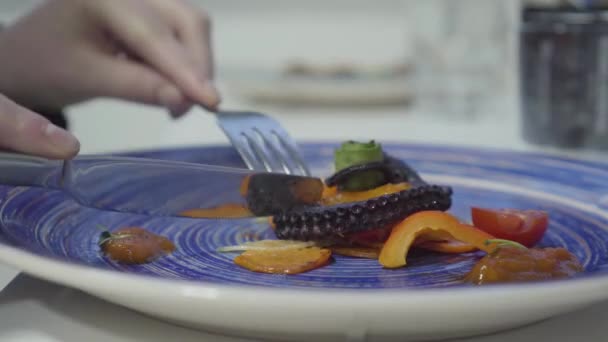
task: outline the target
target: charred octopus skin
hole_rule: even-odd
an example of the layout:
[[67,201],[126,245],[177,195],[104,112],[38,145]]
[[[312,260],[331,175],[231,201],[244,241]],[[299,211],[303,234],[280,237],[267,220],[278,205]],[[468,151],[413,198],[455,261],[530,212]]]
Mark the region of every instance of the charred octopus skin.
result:
[[432,185],[424,185],[414,188],[360,202],[355,202],[332,206],[321,206],[307,207],[273,216],[273,222],[275,226],[275,235],[280,239],[292,240],[317,241],[339,239],[347,234],[360,232],[390,226],[419,211],[432,210],[448,210],[451,206],[451,188]]
[[452,188],[427,184],[414,169],[404,162],[391,156],[380,149],[379,144],[372,142],[365,144],[349,142],[349,151],[336,151],[336,172],[325,180],[325,184],[331,187],[335,186],[339,191],[365,191],[387,183],[408,183],[411,188],[397,192],[361,201],[328,206],[324,205],[309,205],[282,211],[273,216],[275,235],[280,239],[314,241],[338,240],[349,234],[383,228],[397,223],[408,216],[420,211],[431,210],[447,211],[451,206]]

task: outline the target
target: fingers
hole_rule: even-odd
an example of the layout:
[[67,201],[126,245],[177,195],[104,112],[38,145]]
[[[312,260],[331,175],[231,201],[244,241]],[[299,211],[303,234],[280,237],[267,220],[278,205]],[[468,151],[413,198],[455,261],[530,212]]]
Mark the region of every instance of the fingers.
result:
[[169,110],[170,115],[174,118],[182,117],[193,105],[173,83],[154,70],[143,64],[125,58],[121,58],[100,54],[95,54],[85,58],[90,64],[87,69],[92,70],[83,87],[86,92],[113,98],[119,98],[129,101],[163,106]]
[[[149,41],[150,46],[141,49],[148,50],[151,57],[149,62],[170,78],[184,93],[188,98],[200,103],[211,110],[215,110],[219,104],[220,100],[219,93],[212,82],[199,72],[196,61],[185,51],[182,45],[173,37],[167,38],[163,41]],[[142,45],[148,44],[144,42]]]
[[0,148],[2,148],[33,155],[54,159],[68,159],[74,157],[79,151],[80,145],[77,139],[70,133],[56,126],[40,115],[30,111],[18,105],[0,94]]
[[[195,64],[195,69],[198,70],[208,89],[208,93],[213,94],[219,105],[220,97],[219,92],[216,88],[213,81],[214,75],[213,57],[211,45],[210,20],[206,13],[193,10],[189,16],[183,16],[190,19],[176,22],[176,29],[180,40],[184,47],[189,53]],[[217,105],[210,109],[217,110]]]
[[[219,94],[213,84],[206,79],[205,75],[201,75],[198,66],[197,58],[192,58],[191,55],[177,39],[169,26],[165,27],[159,27],[156,21],[134,23],[131,19],[127,20],[117,20],[115,15],[107,18],[109,28],[118,39],[135,55],[174,83],[188,98],[205,106],[212,110],[216,109],[220,101]],[[205,54],[202,50],[199,54]]]
[[179,39],[194,60],[201,74],[206,80],[214,80],[214,64],[212,51],[211,30],[211,19],[207,13],[197,7],[183,1],[163,1],[163,4],[169,8],[164,12],[171,16],[170,19],[172,21]]
[[192,108],[193,104],[189,102],[186,102],[180,106],[173,108],[170,109],[170,113],[171,117],[176,118],[180,118]]
[[159,73],[145,65],[132,60],[98,53],[92,51],[88,57],[82,59],[87,61],[86,69],[91,71],[84,82],[84,92],[95,93],[101,96],[116,98],[143,103],[163,106],[172,111],[178,111],[185,107],[187,100],[178,87],[172,82]]

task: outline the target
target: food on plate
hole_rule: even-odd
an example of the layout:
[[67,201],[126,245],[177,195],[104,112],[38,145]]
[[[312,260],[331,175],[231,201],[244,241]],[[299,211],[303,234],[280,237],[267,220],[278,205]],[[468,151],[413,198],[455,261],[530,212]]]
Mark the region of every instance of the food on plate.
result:
[[577,258],[567,250],[563,248],[525,248],[525,246],[518,247],[512,245],[497,248],[494,252],[488,254],[478,261],[470,272],[466,277],[466,281],[478,285],[509,282],[534,281],[557,279],[561,279],[571,277],[583,271],[583,267]]
[[219,248],[217,252],[244,252],[235,258],[234,263],[251,271],[264,273],[283,274],[295,274],[304,272],[324,266],[330,261],[331,255],[331,251],[325,248],[321,248],[313,242],[281,240],[258,240],[236,245]]
[[[334,167],[336,172],[324,181],[327,186],[337,186],[340,191],[359,191],[373,189],[378,186],[384,184],[394,184],[398,183],[409,182],[413,185],[422,185],[424,182],[417,172],[402,161],[388,154],[383,151],[381,145],[373,141],[362,143],[351,141],[347,141],[340,146],[335,152],[334,161]],[[362,182],[367,181],[367,184]]]
[[263,251],[274,250],[272,251],[291,249],[300,249],[314,246],[315,244],[312,242],[295,241],[281,240],[259,240],[257,241],[252,241],[244,243],[239,245],[227,246],[218,248],[218,252],[225,252],[248,251]]
[[331,251],[335,254],[339,255],[352,257],[359,258],[374,259],[378,259],[380,252],[380,248],[376,247],[367,247],[347,246],[343,246],[337,245],[331,247]]
[[418,238],[414,243],[414,247],[427,250],[432,251],[449,254],[458,254],[472,252],[478,250],[475,246],[453,239],[447,239],[443,241],[425,241],[424,236]]
[[257,215],[273,215],[280,212],[290,212],[302,208],[316,205],[324,190],[324,184],[319,178],[306,178],[296,177],[286,174],[273,174],[259,173],[249,176],[246,180],[245,198],[247,205],[251,212]]
[[537,246],[548,228],[548,213],[535,210],[491,209],[477,207],[471,208],[472,224],[467,223],[448,212],[452,204],[452,189],[448,186],[427,183],[411,166],[387,153],[376,141],[362,142],[346,141],[337,148],[334,155],[334,173],[307,192],[305,184],[300,184],[299,193],[307,193],[304,200],[285,204],[295,191],[287,187],[278,200],[268,196],[269,190],[281,194],[277,188],[289,183],[279,185],[257,180],[256,193],[250,194],[252,179],[245,194],[250,204],[270,213],[270,226],[278,240],[263,240],[220,249],[221,252],[245,251],[233,261],[246,269],[258,272],[293,274],[309,271],[329,264],[332,254],[355,258],[376,259],[380,268],[393,269],[407,267],[407,256],[412,249],[426,250],[437,253],[452,254],[470,253],[471,258],[482,258],[465,278],[467,282],[482,285],[498,282],[542,280],[573,276],[582,270],[582,266],[575,256],[563,248],[542,248]]
[[531,210],[499,209],[492,209],[473,207],[471,213],[473,224],[480,229],[485,231],[493,235],[497,238],[512,240],[520,243],[527,247],[531,247],[537,244],[543,237],[548,227],[548,215],[545,211]]
[[442,187],[428,185],[384,195],[367,200],[328,206],[319,205],[273,216],[273,223],[276,236],[280,239],[324,241],[342,241],[346,235],[392,226],[410,215],[420,211],[431,210],[447,210],[451,203],[450,195],[452,190]]
[[175,245],[167,238],[150,232],[143,228],[139,227],[125,227],[112,232],[106,230],[102,232],[98,243],[103,253],[113,260],[121,263],[132,264],[141,264],[153,261],[159,257],[169,254],[175,250]]
[[436,211],[424,211],[412,215],[402,221],[393,228],[391,234],[384,244],[379,257],[379,261],[382,266],[389,268],[394,268],[406,266],[406,257],[411,246],[418,237],[422,237],[426,241],[447,241],[454,239],[471,245],[486,252],[491,252],[495,247],[491,244],[486,244],[486,241],[494,239],[493,236],[479,229],[462,223],[455,217],[447,213]]
[[257,272],[277,274],[295,274],[304,272],[321,267],[329,263],[332,252],[328,249],[316,247],[305,247],[303,248],[273,249],[261,250],[248,250],[236,257],[234,261],[237,265],[252,271]]
[[327,187],[325,188],[321,199],[319,203],[326,206],[367,200],[376,197],[378,197],[394,193],[409,189],[411,187],[408,183],[400,183],[392,184],[392,183],[381,185],[373,189],[362,191],[338,191],[336,187]]
[[277,238],[290,240],[343,241],[346,236],[363,232],[392,226],[410,215],[420,211],[431,210],[445,211],[450,208],[452,191],[450,187],[426,184],[412,168],[381,150],[377,151],[379,145],[374,142],[360,143],[349,141],[337,149],[335,161],[336,173],[325,180],[326,188],[323,192],[323,198],[315,205],[304,206],[288,211],[277,211],[272,220],[274,230]]
[[352,141],[348,141],[344,143],[335,151],[334,166],[337,172],[333,176],[326,180],[326,184],[330,186],[338,185],[340,190],[353,191],[360,191],[374,188],[382,184],[386,184],[386,180],[383,171],[372,167],[366,167],[370,165],[384,166],[384,155],[381,146],[373,141],[366,143],[360,143]]
[[375,229],[353,234],[349,234],[344,237],[343,241],[337,243],[338,245],[345,244],[356,246],[361,246],[375,248],[381,248],[391,232],[392,228],[391,226],[379,229]]
[[182,211],[180,215],[185,217],[198,218],[218,217],[219,216],[229,218],[236,218],[247,217],[251,215],[250,211],[244,204],[227,204],[219,206],[212,208],[199,208]]

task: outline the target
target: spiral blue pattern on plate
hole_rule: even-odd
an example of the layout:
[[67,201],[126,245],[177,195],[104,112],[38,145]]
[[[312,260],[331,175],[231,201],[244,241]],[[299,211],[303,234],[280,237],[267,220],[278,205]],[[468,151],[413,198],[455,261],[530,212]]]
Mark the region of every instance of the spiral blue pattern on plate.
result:
[[[0,243],[15,246],[34,253],[100,268],[167,278],[217,283],[287,287],[353,288],[361,289],[462,286],[462,278],[481,255],[477,253],[450,255],[415,251],[408,256],[408,267],[395,270],[382,269],[377,261],[336,256],[329,266],[299,275],[273,275],[250,272],[235,265],[232,260],[237,253],[217,253],[216,248],[256,239],[275,238],[266,223],[253,219],[227,220],[200,220],[185,218],[162,218],[100,211],[81,207],[60,192],[29,188],[0,186]],[[605,215],[582,210],[564,202],[542,199],[520,191],[499,190],[481,184],[496,184],[554,196],[600,208],[608,191],[608,163],[572,160],[540,154],[524,154],[501,151],[385,143],[385,148],[392,154],[407,161],[426,178],[435,179],[457,178],[468,181],[452,185],[454,192],[454,203],[451,212],[468,222],[471,206],[502,208],[541,209],[549,212],[551,219],[550,227],[541,244],[545,246],[562,246],[567,248],[583,262],[587,274],[608,274],[608,220]],[[145,265],[122,265],[109,260],[102,255],[97,244],[100,232],[98,224],[113,230],[128,226],[140,226],[169,238],[176,244],[177,250],[172,254]],[[243,167],[239,157],[229,146],[215,146],[129,153],[130,156]],[[333,150],[337,144],[329,143],[302,144],[302,152],[315,174],[324,177],[330,174]],[[117,190],[116,201],[126,194]]]

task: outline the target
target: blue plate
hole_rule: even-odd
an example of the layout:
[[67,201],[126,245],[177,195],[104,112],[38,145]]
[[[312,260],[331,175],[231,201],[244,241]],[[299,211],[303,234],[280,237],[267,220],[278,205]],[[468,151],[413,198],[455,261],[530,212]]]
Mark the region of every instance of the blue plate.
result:
[[[477,253],[446,255],[431,253],[415,253],[408,257],[408,267],[395,270],[384,270],[377,261],[336,256],[329,266],[299,275],[285,276],[254,273],[236,266],[232,261],[236,253],[217,253],[216,248],[242,243],[253,238],[273,238],[273,234],[266,223],[251,219],[229,220],[205,220],[143,217],[136,215],[103,212],[79,206],[60,192],[52,192],[36,189],[0,186],[0,242],[39,255],[94,267],[157,277],[218,284],[251,285],[291,288],[352,288],[361,289],[464,286],[461,279],[481,255]],[[396,144],[384,144],[388,152],[407,161],[430,183],[451,185],[454,190],[452,213],[469,222],[471,206],[547,210],[550,215],[550,226],[541,246],[562,246],[574,253],[584,264],[587,275],[608,274],[608,221],[604,210],[608,207],[608,164],[600,162],[578,161],[552,156],[487,150]],[[115,263],[101,255],[97,242],[101,231],[98,224],[113,230],[127,226],[140,226],[167,237],[176,243],[177,250],[172,254],[145,265],[129,266]],[[230,147],[218,146],[132,153],[130,156],[244,167],[238,156]],[[315,174],[324,177],[330,175],[334,144],[303,144],[302,152]]]

